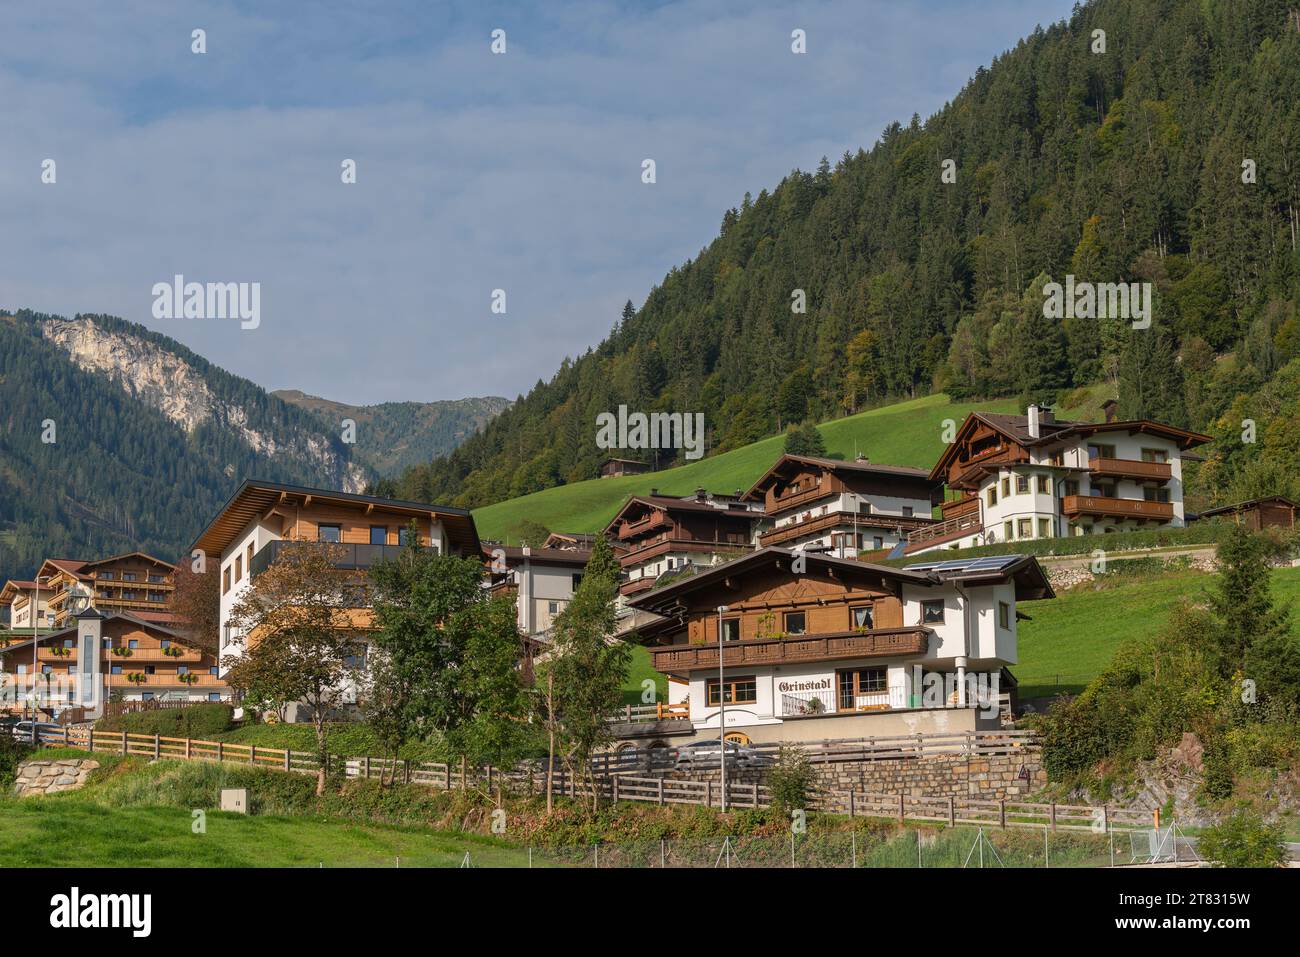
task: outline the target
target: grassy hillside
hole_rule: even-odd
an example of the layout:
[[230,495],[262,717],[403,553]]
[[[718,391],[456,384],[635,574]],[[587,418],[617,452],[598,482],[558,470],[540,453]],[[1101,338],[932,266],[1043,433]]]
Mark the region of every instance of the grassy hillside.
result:
[[[1020,682],[1020,697],[1034,697],[1062,691],[1076,692],[1106,667],[1117,648],[1126,640],[1164,626],[1173,607],[1183,600],[1199,601],[1212,584],[1212,577],[1200,571],[1177,571],[1096,590],[1079,588],[1060,593],[1056,599],[1027,603],[1021,609],[1033,619],[1021,622],[1018,629],[1019,664],[1012,669]],[[1273,592],[1278,601],[1296,603],[1300,598],[1300,568],[1284,568],[1273,572]],[[1300,613],[1292,621],[1293,631],[1300,637]]]
[[[782,454],[783,436],[774,436],[732,451],[675,468],[638,476],[591,480],[557,487],[474,510],[474,515],[481,537],[499,539],[513,535],[523,520],[534,520],[554,531],[595,532],[605,525],[628,495],[646,493],[655,487],[665,494],[687,495],[699,487],[728,494],[738,488],[747,488]],[[952,419],[958,423],[973,410],[1012,412],[1018,408],[1015,400],[952,403],[946,395],[939,394],[879,408],[819,425],[828,453],[850,459],[859,451],[876,463],[930,468],[943,449],[942,432],[944,419]]]

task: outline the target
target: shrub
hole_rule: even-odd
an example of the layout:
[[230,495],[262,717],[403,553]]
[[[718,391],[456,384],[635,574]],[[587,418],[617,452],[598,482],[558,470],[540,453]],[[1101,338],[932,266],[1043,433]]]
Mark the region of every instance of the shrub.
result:
[[7,790],[11,785],[15,777],[18,763],[27,755],[29,748],[13,738],[7,730],[0,730],[0,789]]
[[768,775],[768,786],[773,807],[787,813],[792,810],[806,808],[816,789],[815,772],[804,749],[784,744],[780,749],[776,763]]
[[233,710],[230,705],[219,703],[201,703],[182,708],[142,711],[101,719],[96,725],[96,731],[128,732],[138,734],[156,734],[165,736],[204,739],[226,731],[233,727]]
[[1203,831],[1198,842],[1198,850],[1202,857],[1219,867],[1281,867],[1288,857],[1283,841],[1283,832],[1281,826],[1268,824],[1257,812],[1245,807],[1239,807],[1230,816]]

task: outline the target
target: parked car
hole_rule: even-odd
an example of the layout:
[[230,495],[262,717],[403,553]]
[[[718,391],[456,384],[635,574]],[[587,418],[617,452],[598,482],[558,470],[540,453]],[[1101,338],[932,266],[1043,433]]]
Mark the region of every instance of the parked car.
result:
[[22,720],[12,726],[12,736],[19,740],[34,743],[37,736],[52,732],[61,733],[63,729],[60,725],[49,722],[34,722],[30,720]]
[[[715,767],[719,767],[722,753],[722,743],[718,738],[692,743],[673,749],[672,756],[674,769],[681,770]],[[728,741],[726,747],[727,766],[739,769],[752,769],[765,766],[770,763],[770,758],[753,748]]]

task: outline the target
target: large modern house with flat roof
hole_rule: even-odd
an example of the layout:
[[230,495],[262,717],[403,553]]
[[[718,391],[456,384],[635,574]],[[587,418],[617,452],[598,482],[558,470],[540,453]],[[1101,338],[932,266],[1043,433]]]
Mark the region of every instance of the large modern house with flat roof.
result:
[[633,608],[656,616],[629,634],[647,646],[655,669],[669,677],[669,707],[682,721],[678,734],[703,739],[719,735],[720,713],[725,711],[725,734],[743,742],[801,741],[917,733],[970,731],[999,726],[1002,675],[1017,662],[1016,626],[1019,602],[1055,597],[1043,571],[1031,555],[925,563],[899,568],[774,547],[768,547],[628,599]]
[[1184,525],[1182,459],[1190,450],[1211,440],[1209,436],[1149,420],[1116,420],[1113,403],[1107,403],[1107,421],[1095,423],[1057,421],[1049,407],[1030,405],[1025,416],[976,412],[968,416],[930,473],[930,478],[956,495],[942,504],[942,521],[910,532],[900,552],[908,554],[1027,540]]
[[[396,557],[406,543],[411,522],[415,521],[421,544],[441,553],[482,559],[481,546],[472,516],[464,509],[246,479],[191,546],[220,577],[220,658],[241,654],[244,646],[237,638],[230,614],[243,591],[259,574],[275,562],[288,543],[319,542],[341,546],[344,556],[336,563],[341,572],[362,572],[381,560]],[[346,610],[362,632],[373,623],[372,609],[362,603]],[[364,648],[359,649],[358,662],[364,662]]]

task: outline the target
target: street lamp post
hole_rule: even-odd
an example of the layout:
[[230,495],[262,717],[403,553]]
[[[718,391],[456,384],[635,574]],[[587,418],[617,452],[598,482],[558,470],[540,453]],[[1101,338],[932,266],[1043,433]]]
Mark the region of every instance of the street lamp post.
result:
[[719,605],[718,610],[719,691],[719,726],[721,783],[721,810],[724,814],[727,809],[726,745],[725,728],[725,694],[723,654],[724,650],[724,638],[723,615],[729,608],[725,605]]

